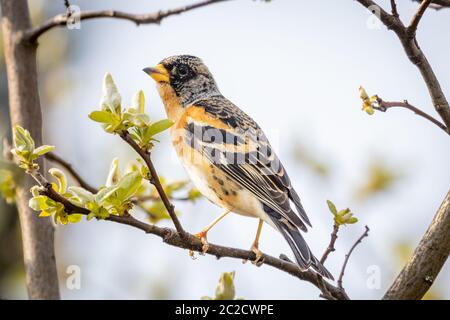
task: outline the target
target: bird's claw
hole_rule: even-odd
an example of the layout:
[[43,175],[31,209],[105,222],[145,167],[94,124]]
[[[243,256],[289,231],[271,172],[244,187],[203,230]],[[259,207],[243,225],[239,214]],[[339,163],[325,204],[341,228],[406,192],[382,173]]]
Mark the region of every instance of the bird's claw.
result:
[[207,252],[209,248],[209,244],[207,240],[207,233],[202,231],[194,235],[197,238],[201,241],[202,245],[202,250],[201,254],[203,254],[203,255]]
[[253,264],[259,267],[260,266],[263,264],[263,252],[256,246],[252,246],[251,250],[255,255],[256,257],[254,261],[252,261],[252,265]]

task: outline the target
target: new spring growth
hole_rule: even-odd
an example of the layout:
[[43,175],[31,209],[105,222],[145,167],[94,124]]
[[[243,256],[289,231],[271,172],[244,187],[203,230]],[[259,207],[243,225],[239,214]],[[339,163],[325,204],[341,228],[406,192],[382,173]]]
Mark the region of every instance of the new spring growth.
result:
[[69,187],[69,191],[73,194],[76,204],[91,211],[87,218],[89,220],[93,218],[101,219],[105,219],[112,215],[122,215],[131,209],[133,205],[131,200],[137,193],[141,189],[143,178],[138,170],[134,170],[121,176],[119,168],[119,163],[118,159],[113,159],[105,186],[101,187],[98,192],[94,194],[80,187]]
[[19,167],[29,171],[37,170],[39,168],[38,164],[34,163],[37,158],[55,149],[55,146],[45,145],[36,148],[35,143],[31,136],[29,132],[20,126],[17,125],[13,127],[13,139],[14,147],[11,152],[18,163]]
[[145,98],[142,90],[136,93],[132,99],[130,108],[122,108],[122,104],[121,97],[111,75],[107,73],[104,78],[103,83],[102,98],[100,102],[100,106],[101,110],[90,112],[89,118],[102,124],[104,130],[109,133],[115,133],[120,134],[129,129],[129,132],[132,138],[140,147],[146,151],[150,151],[153,147],[156,140],[154,136],[158,134],[172,126],[173,122],[167,119],[154,122],[150,122],[150,117],[145,112]]
[[235,273],[234,271],[232,272],[225,272],[221,274],[217,287],[216,286],[215,296],[214,298],[207,296],[202,297],[202,300],[234,300],[235,298],[235,288],[234,281]]
[[352,224],[356,223],[358,220],[357,218],[353,216],[353,214],[349,208],[344,209],[337,211],[336,207],[332,201],[328,200],[327,201],[328,207],[330,211],[333,215],[335,224],[339,226],[343,225]]
[[14,180],[14,175],[12,171],[7,169],[0,169],[0,193],[7,203],[10,204],[14,203],[16,194],[16,184]]
[[369,97],[365,89],[361,86],[359,88],[359,95],[363,102],[362,110],[366,112],[367,114],[372,115],[373,115],[375,110],[374,107],[379,107],[378,96],[376,95]]
[[[142,195],[145,199],[145,197],[151,201],[142,201],[140,204],[141,208],[145,210],[148,216],[149,222],[156,223],[163,219],[170,219],[170,214],[169,216],[163,202],[160,199],[157,190],[151,185],[150,190],[146,190]],[[196,188],[192,188],[188,189],[189,182],[184,180],[182,181],[167,182],[163,177],[160,177],[160,182],[165,192],[168,197],[173,199],[178,198],[174,195],[182,191],[187,192],[187,196],[182,197],[182,199],[194,202],[197,199],[201,197],[201,193]],[[177,216],[179,213],[177,210],[176,212]]]
[[[40,194],[41,187],[35,186],[31,188],[32,197],[29,202],[29,206],[34,210],[40,212],[38,217],[46,217],[53,216],[55,224],[59,223],[64,224],[79,222],[82,218],[81,214],[74,213],[70,214],[66,212],[63,204],[57,202],[46,196]],[[54,191],[55,191],[65,198],[69,199],[71,198],[71,194],[67,192],[67,179],[65,175],[60,169],[52,168],[48,172],[56,179],[57,183],[52,182],[51,184]]]

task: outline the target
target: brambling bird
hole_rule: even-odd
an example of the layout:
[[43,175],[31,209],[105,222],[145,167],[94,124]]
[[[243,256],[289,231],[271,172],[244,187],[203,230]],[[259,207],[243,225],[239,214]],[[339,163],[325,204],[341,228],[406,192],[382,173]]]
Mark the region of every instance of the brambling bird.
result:
[[[291,247],[298,265],[303,271],[311,268],[324,277],[334,279],[330,273],[312,253],[299,230],[306,232],[311,224],[296,192],[283,166],[272,149],[268,140],[256,122],[221,94],[211,73],[199,58],[187,54],[165,58],[155,67],[142,69],[155,80],[169,119],[175,123],[170,129],[171,138],[177,153],[194,184],[205,197],[226,211],[195,235],[202,241],[204,253],[208,248],[207,233],[214,225],[230,212],[258,218],[259,222],[255,239],[250,249],[256,254],[256,263],[261,259],[262,253],[257,246],[264,221],[280,232]],[[297,213],[292,209],[290,201],[295,205]]]

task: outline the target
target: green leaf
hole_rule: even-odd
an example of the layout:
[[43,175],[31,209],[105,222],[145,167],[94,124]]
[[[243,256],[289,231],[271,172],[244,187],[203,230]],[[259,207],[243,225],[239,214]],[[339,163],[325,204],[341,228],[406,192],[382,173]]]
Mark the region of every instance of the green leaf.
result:
[[72,223],[76,223],[81,221],[82,217],[82,215],[80,214],[70,214],[69,216],[68,214],[68,218],[67,216],[69,222]]
[[103,95],[101,101],[101,106],[102,110],[108,109],[112,112],[116,114],[121,114],[121,97],[116,86],[110,73],[106,73],[104,78],[102,91]]
[[218,300],[234,300],[235,296],[235,292],[234,279],[235,273],[234,271],[232,272],[224,272],[221,276],[218,285],[216,289],[216,294],[215,299]]
[[118,190],[118,187],[116,186],[113,186],[109,187],[104,187],[99,190],[95,196],[95,202],[100,205],[102,205],[107,198],[111,196],[111,194],[112,194]]
[[136,109],[139,112],[137,113],[143,114],[145,111],[145,99],[144,94],[142,90],[139,90],[134,96],[132,102],[132,108]]
[[146,136],[145,137],[147,140],[157,134],[165,130],[166,130],[172,126],[174,122],[168,119],[162,119],[164,120],[160,120],[152,124],[151,125],[146,132]]
[[29,207],[36,211],[46,210],[49,206],[48,207],[47,201],[48,197],[44,196],[36,196],[38,197],[34,197],[29,200]]
[[349,224],[353,224],[359,221],[358,220],[356,217],[352,217],[348,219],[346,223]]
[[94,195],[89,191],[81,187],[73,186],[72,186],[68,188],[69,191],[84,204],[88,203],[89,202],[94,202]]
[[97,122],[110,124],[114,123],[115,120],[112,114],[113,113],[111,113],[107,111],[94,111],[89,114],[89,118],[92,120]]
[[131,172],[127,174],[119,181],[117,185],[118,189],[118,196],[119,200],[124,201],[125,201],[132,197],[140,187],[142,182],[142,177],[140,173],[138,172]]
[[0,193],[6,201],[6,202],[10,204],[14,202],[15,201],[16,191],[16,183],[14,179],[15,177],[13,171],[6,169],[0,168]]
[[28,130],[26,130],[20,126],[16,125],[13,130],[14,136],[14,144],[16,148],[20,147],[21,145],[25,149],[31,152],[34,150],[35,146],[34,141],[31,136]]
[[114,158],[112,161],[110,168],[110,169],[107,180],[105,184],[107,187],[113,186],[117,184],[121,176],[119,166],[119,162],[118,158]]
[[43,210],[43,211],[40,212],[39,217],[48,217],[52,215],[54,213],[52,212]]
[[33,153],[34,155],[41,156],[55,149],[55,146],[48,145],[44,145],[35,149]]
[[62,194],[66,193],[67,187],[67,179],[65,173],[60,170],[56,168],[51,168],[49,171],[50,174],[58,180],[58,184],[59,184],[57,192],[58,192]]
[[328,200],[327,201],[328,207],[331,213],[333,213],[335,215],[338,213],[336,207],[332,201]]
[[194,201],[202,196],[201,192],[196,188],[191,188],[188,193],[188,198],[189,200]]

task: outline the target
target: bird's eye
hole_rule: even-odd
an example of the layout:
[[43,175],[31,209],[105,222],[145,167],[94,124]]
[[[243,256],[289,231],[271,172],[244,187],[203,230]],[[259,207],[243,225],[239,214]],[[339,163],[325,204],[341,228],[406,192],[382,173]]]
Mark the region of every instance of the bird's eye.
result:
[[188,68],[184,65],[182,65],[178,67],[178,74],[182,77],[186,76],[188,73]]

